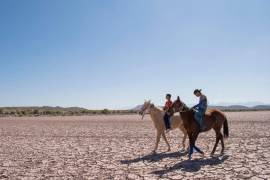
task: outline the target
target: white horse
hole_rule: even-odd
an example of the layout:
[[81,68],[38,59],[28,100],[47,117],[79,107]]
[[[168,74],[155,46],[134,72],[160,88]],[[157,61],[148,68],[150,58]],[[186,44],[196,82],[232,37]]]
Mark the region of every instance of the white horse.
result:
[[[156,141],[154,150],[151,152],[156,153],[158,146],[158,145],[160,141],[160,137],[162,136],[168,147],[168,151],[170,151],[170,146],[168,142],[166,137],[165,130],[164,117],[165,112],[156,107],[149,101],[145,101],[144,104],[141,109],[140,113],[142,116],[142,120],[144,116],[144,115],[148,113],[149,113],[152,120],[156,129],[157,134],[156,135]],[[180,116],[172,116],[170,120],[172,130],[178,128],[183,132],[184,136],[184,137],[182,141],[182,149],[185,150],[185,141],[187,136],[187,132],[185,128],[184,129],[183,121]]]

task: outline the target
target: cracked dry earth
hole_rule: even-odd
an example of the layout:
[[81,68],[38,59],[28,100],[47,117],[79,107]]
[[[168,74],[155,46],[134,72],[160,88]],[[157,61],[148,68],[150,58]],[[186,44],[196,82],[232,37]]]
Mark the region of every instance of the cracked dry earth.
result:
[[218,156],[220,149],[219,145],[215,157],[209,156],[214,144],[215,138],[213,130],[199,135],[197,145],[207,154],[203,159],[197,152],[189,162],[185,153],[178,151],[183,135],[177,130],[172,131],[168,136],[172,148],[172,152],[166,152],[167,147],[162,139],[156,156],[150,154],[154,145],[155,133],[154,128],[149,116],[142,121],[138,115],[106,116],[55,117],[0,118],[0,179],[270,179],[270,110],[260,112],[234,112],[228,113],[230,136],[225,142],[226,149],[224,156]]

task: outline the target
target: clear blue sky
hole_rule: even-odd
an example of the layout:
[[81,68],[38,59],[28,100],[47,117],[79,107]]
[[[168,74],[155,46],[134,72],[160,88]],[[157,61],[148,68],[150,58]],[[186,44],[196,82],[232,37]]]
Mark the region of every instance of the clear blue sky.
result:
[[229,102],[235,103],[255,101],[270,103],[270,0],[240,0],[184,1],[136,0],[132,1],[120,0],[103,1],[97,0],[29,0],[25,1],[17,0],[0,0],[0,59],[1,63],[0,78],[0,106],[28,106],[32,105],[71,106],[80,106],[93,109],[108,108],[121,108],[141,104],[145,98],[150,99],[157,104],[163,104],[165,93],[172,93],[174,97],[179,94],[185,102],[193,104],[199,100],[192,94],[195,88],[201,88],[208,97],[210,103]]

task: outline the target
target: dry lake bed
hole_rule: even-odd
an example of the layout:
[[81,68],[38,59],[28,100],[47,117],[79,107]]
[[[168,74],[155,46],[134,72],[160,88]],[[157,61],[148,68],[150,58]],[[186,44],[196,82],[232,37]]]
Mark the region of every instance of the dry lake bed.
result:
[[179,152],[179,146],[183,136],[180,131],[174,130],[167,135],[172,148],[171,152],[166,152],[167,147],[162,139],[156,155],[149,154],[154,148],[155,130],[149,116],[142,120],[139,115],[80,116],[66,117],[26,117],[18,118],[12,117],[0,118],[0,179],[270,179],[270,111],[259,111],[255,112],[231,112],[227,113],[229,124],[230,137],[225,140],[225,154],[219,157],[220,145],[214,158],[209,156],[215,142],[215,135],[213,130],[199,135],[197,144],[207,155],[203,157],[196,153],[190,162],[184,152]]

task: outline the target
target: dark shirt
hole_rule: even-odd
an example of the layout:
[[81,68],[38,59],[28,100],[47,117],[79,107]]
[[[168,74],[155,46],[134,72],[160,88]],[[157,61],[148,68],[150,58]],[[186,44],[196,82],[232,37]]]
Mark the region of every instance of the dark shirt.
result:
[[206,111],[207,107],[207,97],[205,95],[201,95],[200,98],[199,104],[195,105],[194,108],[198,108],[198,110],[205,111]]

